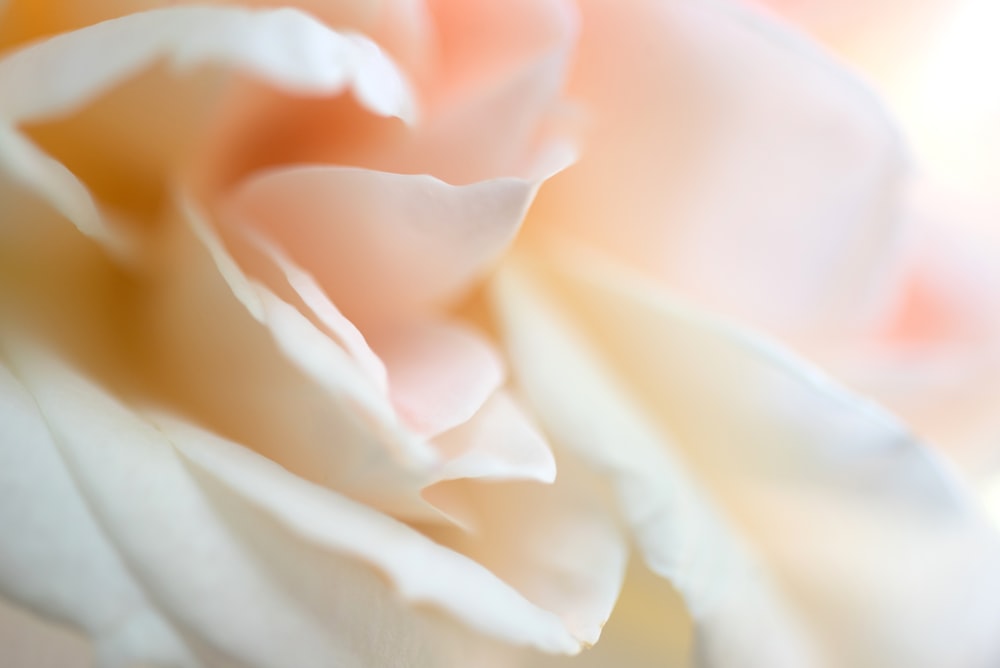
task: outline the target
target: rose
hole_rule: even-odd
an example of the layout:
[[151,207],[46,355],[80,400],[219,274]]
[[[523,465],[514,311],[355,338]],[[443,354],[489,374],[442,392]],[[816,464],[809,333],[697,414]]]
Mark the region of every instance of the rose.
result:
[[[321,20],[362,30],[394,54],[414,88],[420,117],[408,128],[377,113],[408,114],[405,80],[364,40],[342,37],[299,13],[177,8],[98,25],[5,59],[7,168],[13,230],[5,259],[5,311],[22,331],[5,335],[6,413],[31,450],[10,447],[9,508],[24,498],[43,513],[11,516],[2,580],[6,596],[88,630],[105,660],[303,665],[479,664],[505,658],[498,643],[561,652],[594,641],[619,589],[625,551],[612,508],[619,508],[650,570],[672,579],[698,623],[700,652],[723,665],[869,665],[988,661],[995,610],[983,607],[962,637],[930,634],[968,602],[991,601],[993,541],[917,446],[896,427],[759,339],[667,299],[663,284],[781,331],[825,331],[866,286],[781,265],[771,243],[749,254],[697,238],[734,230],[700,185],[731,193],[758,233],[769,229],[804,251],[826,252],[795,219],[837,211],[851,222],[834,259],[854,255],[894,183],[894,144],[863,98],[820,76],[807,47],[787,49],[766,25],[725,5],[584,3],[578,55],[573,8],[555,2],[491,8],[435,2],[418,22],[402,3],[377,12],[359,3]],[[560,111],[559,81],[571,65],[569,99],[580,106],[582,160],[544,185],[522,240],[481,295],[466,290],[505,249],[538,182],[559,167],[570,114]],[[743,188],[749,175],[768,183],[779,168],[811,166],[819,149],[835,176],[874,156],[873,178],[845,191],[803,169],[798,191],[771,207]],[[216,72],[178,80],[156,68],[115,92],[103,92],[139,61],[152,44],[178,62],[219,62],[256,75],[220,93]],[[454,321],[457,313],[486,332],[501,332],[521,390],[558,446],[559,481],[547,448],[505,392],[497,347]],[[668,153],[693,176],[690,199],[608,166],[643,165]],[[686,153],[661,104],[677,99],[728,112],[696,129]],[[740,74],[786,92],[781,111],[794,131],[770,129],[772,106],[745,98]],[[32,191],[121,258],[114,266],[29,195]],[[187,114],[155,129],[149,90]],[[50,347],[75,360],[116,396],[48,358]],[[821,517],[827,531],[805,544],[782,534]],[[739,283],[705,270],[722,258],[750,270]],[[838,142],[799,143],[816,123],[839,130]],[[40,145],[83,178],[97,202],[43,156]],[[804,279],[796,300],[774,290],[788,274]],[[742,67],[709,46],[713,39],[736,45]],[[733,374],[770,391],[764,397],[732,387]],[[98,93],[101,98],[62,122],[48,120]],[[613,633],[585,661],[618,651]],[[802,309],[818,298],[844,306],[838,311]],[[16,4],[12,31],[33,29]],[[772,162],[754,141],[779,140]],[[104,41],[135,47],[123,56],[99,47]],[[68,579],[68,568],[82,562],[91,577]],[[613,261],[586,247],[595,241],[613,251]],[[663,591],[655,605],[675,608],[679,601]],[[437,525],[434,507],[460,526]],[[951,594],[959,577],[976,588]],[[63,456],[72,485],[51,458]],[[481,311],[492,302],[499,328]],[[627,590],[619,619],[637,597]],[[349,84],[355,97],[329,97]]]

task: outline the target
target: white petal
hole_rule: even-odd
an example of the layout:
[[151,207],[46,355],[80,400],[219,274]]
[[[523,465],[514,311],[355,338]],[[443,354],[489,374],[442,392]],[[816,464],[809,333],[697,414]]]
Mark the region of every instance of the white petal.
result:
[[253,452],[167,418],[157,419],[168,436],[190,462],[225,487],[227,493],[239,497],[285,525],[297,535],[325,549],[358,558],[378,568],[409,601],[428,604],[445,611],[477,631],[510,642],[529,645],[546,652],[573,653],[580,646],[554,614],[534,606],[476,562],[436,543],[396,520],[298,478]]
[[[372,510],[301,480],[262,457],[180,422],[163,421],[159,429],[44,353],[23,344],[7,343],[8,356],[39,411],[92,516],[123,561],[115,576],[131,575],[155,605],[198,648],[200,664],[272,667],[399,665],[405,659],[421,665],[457,666],[454,643],[477,641],[451,623],[402,604],[393,593],[358,557],[373,558],[377,567],[388,566],[406,596],[436,604],[493,633],[553,651],[571,651],[577,646],[554,616],[533,607],[476,564],[430,542],[412,530]],[[107,578],[73,567],[64,574],[80,581],[56,592],[79,607],[123,603],[114,590],[88,597],[76,587],[100,587]],[[43,561],[21,565],[16,574],[29,579],[28,592],[38,592],[54,571]],[[242,492],[269,505],[271,520],[240,500]],[[196,665],[183,657],[138,656],[171,665]],[[62,498],[30,496],[34,505],[45,499],[58,511],[68,509]],[[124,610],[114,621],[138,623],[142,611]],[[79,543],[72,554],[79,559],[90,558],[91,544]],[[137,638],[138,647],[153,651],[152,638]],[[241,494],[233,494],[226,485],[235,485]],[[71,523],[57,528],[73,531]]]
[[[0,530],[5,538],[0,545],[0,590],[5,598],[88,632],[94,641],[96,654],[106,666],[122,666],[134,660],[150,660],[191,667],[197,663],[172,620],[159,611],[156,601],[148,596],[141,582],[130,573],[127,563],[93,510],[88,490],[80,485],[75,468],[62,449],[61,442],[31,393],[7,368],[0,366]],[[77,399],[69,392],[62,400],[72,402]],[[51,388],[66,393],[66,388]]]
[[813,651],[806,636],[788,610],[780,594],[745,545],[738,530],[721,515],[681,460],[671,452],[671,444],[629,399],[630,392],[599,359],[599,354],[572,328],[558,306],[544,294],[541,282],[509,263],[499,276],[495,294],[516,375],[556,444],[571,450],[609,481],[647,564],[653,571],[671,580],[684,597],[701,631],[702,650],[707,660],[725,665],[739,657],[747,664],[790,667],[813,665]]
[[672,302],[656,288],[607,265],[591,254],[554,256],[563,293],[594,341],[599,341],[617,379],[626,379],[633,406],[659,434],[669,434],[702,484],[757,549],[810,630],[837,665],[876,666],[992,665],[1000,655],[995,629],[1000,616],[1000,544],[965,491],[937,459],[885,413],[841,389],[813,369],[773,345]]
[[72,112],[163,57],[180,70],[204,64],[215,64],[245,70],[291,92],[328,96],[351,85],[372,112],[404,116],[411,102],[402,77],[375,45],[361,37],[337,33],[302,12],[290,8],[256,11],[233,7],[205,7],[189,6],[158,9],[127,15],[47,39],[17,51],[0,60],[0,118],[11,122],[39,121]]
[[493,480],[523,479],[546,483],[554,482],[556,475],[556,463],[546,441],[528,421],[522,410],[507,392],[500,390],[490,397],[470,421],[437,437],[433,444],[446,458],[438,474],[442,480],[469,478]]

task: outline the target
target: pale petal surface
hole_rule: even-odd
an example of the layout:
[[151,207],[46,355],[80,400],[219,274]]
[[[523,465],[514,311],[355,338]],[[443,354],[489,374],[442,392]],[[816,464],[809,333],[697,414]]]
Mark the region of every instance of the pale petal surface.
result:
[[693,298],[768,329],[789,332],[856,326],[878,302],[897,233],[898,190],[903,174],[903,155],[894,131],[873,96],[813,45],[738,4],[719,0],[700,2],[637,0],[619,3],[582,1],[583,30],[569,95],[581,102],[584,154],[578,164],[555,177],[543,192],[527,229],[558,227],[609,250]]
[[[658,289],[589,255],[550,255],[558,269],[545,280],[514,272],[500,284],[499,302],[513,350],[515,371],[561,444],[581,452],[613,478],[643,480],[657,459],[691,472],[689,479],[660,464],[657,479],[677,481],[668,487],[619,483],[619,497],[652,569],[672,578],[701,622],[709,650],[733,651],[726,625],[745,631],[757,624],[775,625],[771,635],[742,637],[752,650],[794,652],[796,638],[811,640],[834,665],[876,666],[901,660],[908,665],[989,665],[998,655],[993,625],[1000,614],[996,604],[998,540],[973,503],[939,461],[886,415],[853,397],[771,345],[674,303]],[[761,592],[776,613],[793,609],[792,619],[738,608],[747,595],[730,602],[731,617],[712,617],[711,611],[727,610],[723,573],[760,591],[765,572],[778,590]],[[672,531],[647,534],[649,522],[640,519],[693,505],[670,500],[683,493],[704,499],[698,506],[717,506],[696,521],[674,521]],[[683,527],[701,537],[694,545],[723,541],[726,546],[699,558],[664,537],[685,535]],[[572,393],[550,386],[588,368],[603,369],[602,383],[571,382]],[[603,432],[580,426],[581,416],[599,413],[584,407],[602,402],[606,420]],[[766,660],[767,665],[813,665],[792,653]],[[738,542],[742,535],[762,561],[760,571]],[[570,333],[562,317],[586,326],[587,336]],[[690,570],[677,567],[678,557],[691,554]],[[590,387],[603,387],[604,398],[590,397]],[[926,605],[912,606],[914,591]],[[551,299],[554,293],[564,300],[561,309]]]

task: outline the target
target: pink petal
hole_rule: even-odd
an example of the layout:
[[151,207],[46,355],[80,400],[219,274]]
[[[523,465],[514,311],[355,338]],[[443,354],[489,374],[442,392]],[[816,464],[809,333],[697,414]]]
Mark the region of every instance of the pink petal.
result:
[[848,326],[865,317],[877,298],[896,232],[895,210],[903,163],[897,138],[873,96],[815,47],[732,2],[656,2],[637,0],[619,3],[584,0],[583,37],[570,91],[590,115],[582,161],[545,184],[530,228],[554,226],[613,251],[694,298],[762,325],[787,331]]
[[426,320],[419,322],[411,322],[374,329],[370,337],[374,349],[387,368],[390,397],[397,412],[409,428],[426,437],[433,437],[468,421],[497,389],[504,379],[504,368],[499,356],[488,342],[475,333],[461,326],[443,321]]
[[459,297],[478,278],[510,243],[534,194],[534,184],[520,179],[498,179],[465,186],[451,186],[429,176],[392,174],[342,167],[293,167],[261,173],[245,181],[226,201],[220,211],[224,224],[251,227],[281,246],[296,263],[310,270],[335,304],[353,321],[361,326],[387,318],[398,320]]

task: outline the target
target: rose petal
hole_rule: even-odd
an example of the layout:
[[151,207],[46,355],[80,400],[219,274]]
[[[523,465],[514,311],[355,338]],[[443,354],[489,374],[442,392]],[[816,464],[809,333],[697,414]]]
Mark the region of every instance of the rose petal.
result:
[[425,320],[394,325],[375,330],[371,337],[373,347],[387,367],[390,393],[396,411],[409,428],[423,436],[432,437],[468,421],[497,389],[504,379],[505,372],[502,361],[489,343],[469,329],[441,320]]
[[[554,482],[556,475],[556,463],[546,441],[529,422],[521,409],[505,391],[500,390],[493,394],[469,421],[436,437],[433,444],[444,456],[444,462],[438,474],[441,481],[468,478],[491,480],[531,480],[544,483]],[[430,490],[424,490],[425,499]]]
[[759,324],[784,331],[845,328],[864,318],[877,301],[896,233],[895,207],[903,169],[898,139],[874,98],[815,47],[732,2],[661,2],[638,0],[616,3],[582,1],[584,28],[569,95],[580,100],[589,116],[583,161],[552,179],[541,192],[530,228],[558,226],[613,251],[693,297]]
[[477,631],[509,642],[530,645],[547,652],[574,653],[580,646],[552,613],[534,606],[477,563],[439,545],[404,524],[289,474],[272,462],[238,446],[181,424],[162,419],[158,420],[185,458],[226,490],[276,520],[299,537],[319,547],[366,561],[387,576],[406,600],[434,605]]
[[277,247],[252,231],[245,229],[229,230],[232,234],[242,235],[243,240],[249,243],[280,271],[291,293],[266,278],[268,272],[259,265],[247,267],[248,258],[246,253],[242,254],[245,268],[259,280],[265,281],[268,287],[287,302],[294,304],[304,313],[311,314],[326,333],[332,337],[351,355],[381,392],[388,393],[387,371],[383,362],[370,347],[363,335],[351,321],[345,317],[317,283],[313,276],[294,263]]
[[471,481],[447,483],[458,493],[475,518],[475,530],[445,534],[444,530],[433,533],[437,540],[469,556],[518,589],[527,599],[559,616],[573,635],[587,645],[596,643],[621,589],[629,551],[627,542],[610,503],[604,494],[602,481],[568,457],[560,461],[559,476],[554,484],[542,485],[532,482],[512,482],[488,484]]
[[[0,529],[5,539],[0,544],[0,591],[5,599],[86,631],[94,641],[94,653],[104,665],[123,665],[132,661],[147,660],[179,665],[193,665],[192,651],[170,617],[164,616],[136,578],[129,571],[113,540],[109,540],[99,519],[92,514],[88,493],[79,487],[74,467],[64,460],[64,454],[30,390],[4,365],[0,365]],[[62,401],[76,401],[70,392]]]
[[[1000,616],[1000,545],[970,498],[939,461],[882,411],[852,396],[779,348],[670,301],[660,290],[607,265],[591,254],[555,256],[562,293],[612,362],[615,378],[627,379],[633,407],[660,433],[669,433],[704,486],[765,557],[829,656],[839,665],[992,665],[1000,655],[994,624]],[[522,314],[518,328],[530,326]],[[517,345],[527,347],[524,332]]]
[[546,127],[559,102],[577,32],[578,20],[574,6],[562,0],[520,0],[499,5],[478,0],[467,2],[428,2],[438,38],[438,71],[422,90],[427,108],[425,121],[413,129],[405,142],[395,142],[385,151],[365,157],[364,166],[392,172],[431,174],[451,184],[465,184],[510,175],[524,175],[527,161],[547,139]]
[[682,594],[699,628],[699,648],[710,665],[736,663],[790,667],[815,664],[814,648],[772,583],[743,542],[739,529],[729,524],[683,463],[673,454],[671,444],[629,400],[629,393],[564,317],[536,279],[509,263],[498,277],[494,294],[518,379],[557,445],[568,449],[608,480],[650,570],[668,578]]
[[[443,580],[427,580],[426,563],[445,563],[436,553],[449,553],[399,523],[302,481],[271,462],[181,423],[165,423],[169,436],[39,350],[8,344],[8,356],[38,409],[92,516],[124,562],[113,575],[131,574],[161,614],[184,633],[198,657],[149,656],[157,646],[151,637],[135,638],[140,660],[190,666],[213,663],[260,667],[354,665],[392,665],[412,656],[422,656],[429,665],[455,666],[451,644],[463,635],[452,626],[401,604],[390,589],[356,557],[362,544],[404,572],[417,598],[430,583],[429,597],[452,595],[467,601],[462,613],[486,599],[497,603],[483,609],[545,648],[570,651],[575,645],[555,618],[533,608],[467,559],[442,569]],[[233,503],[212,478],[220,471],[194,468],[211,464],[232,479],[253,482],[253,494],[265,496],[282,491],[281,503],[307,526],[342,538],[318,555],[285,529],[262,523],[260,515]],[[102,585],[71,562],[78,587]],[[77,605],[94,605],[95,599],[65,593]],[[52,575],[35,564],[19,574]],[[87,543],[73,546],[76,559],[86,558]],[[403,549],[383,551],[380,537]],[[125,610],[125,619],[134,624],[142,619]],[[468,574],[474,582],[466,586],[456,575]],[[249,456],[249,465],[233,451]],[[308,591],[324,594],[312,599]],[[53,506],[63,512],[65,502]],[[263,545],[252,541],[269,538]]]
[[43,121],[71,113],[162,58],[168,58],[171,66],[181,71],[208,63],[245,70],[285,90],[302,94],[330,95],[351,87],[364,106],[375,113],[406,116],[413,110],[409,93],[401,76],[374,44],[360,37],[336,33],[305,14],[289,9],[254,12],[239,8],[205,7],[173,7],[132,14],[44,40],[0,58],[0,168],[23,185],[38,192],[81,229],[120,254],[127,241],[98,214],[96,204],[84,185],[64,168],[51,160],[14,128],[18,123]]
[[312,321],[265,286],[247,278],[189,200],[180,204],[186,218],[164,228],[165,236],[159,240],[163,266],[183,267],[183,271],[164,272],[162,282],[150,293],[145,330],[151,333],[147,355],[155,365],[155,392],[159,398],[227,435],[235,438],[308,480],[326,485],[388,512],[428,520],[440,517],[419,495],[419,490],[431,480],[439,457],[431,446],[401,425],[389,400],[353,358]]
[[535,185],[522,179],[499,179],[459,187],[449,185],[430,176],[393,174],[342,167],[293,167],[261,173],[248,179],[228,198],[220,214],[225,225],[251,227],[285,249],[296,262],[315,271],[317,280],[337,306],[355,323],[364,324],[390,318],[396,321],[454,298],[469,288],[470,281],[482,274],[511,241],[534,194]]
[[160,58],[169,58],[171,66],[183,71],[202,64],[214,64],[246,70],[282,89],[301,94],[329,95],[351,87],[365,106],[374,113],[405,116],[410,102],[405,82],[373,43],[358,36],[338,34],[304,13],[289,8],[261,11],[230,7],[171,7],[127,15],[44,40],[0,59],[0,118],[12,123],[57,117],[75,110]]

